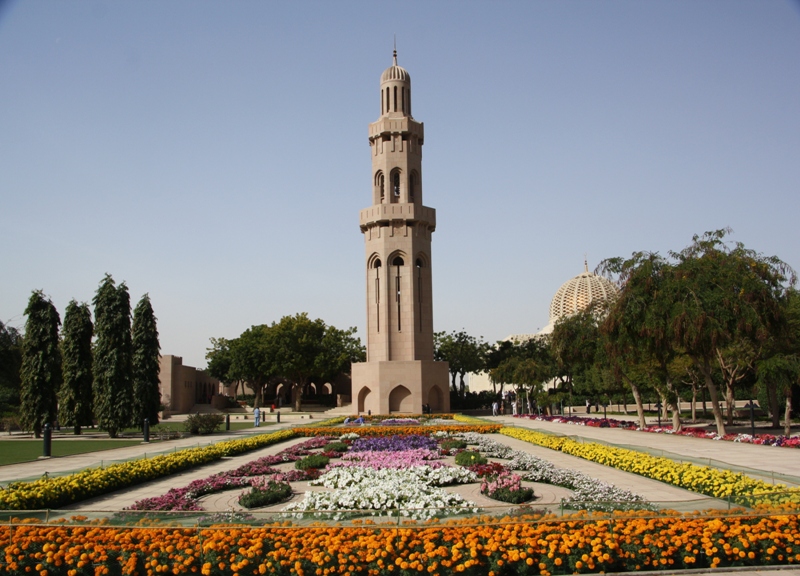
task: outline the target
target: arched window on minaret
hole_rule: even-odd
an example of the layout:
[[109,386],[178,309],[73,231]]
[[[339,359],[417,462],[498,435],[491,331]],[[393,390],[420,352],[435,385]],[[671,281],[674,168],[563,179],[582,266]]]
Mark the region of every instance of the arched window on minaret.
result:
[[397,316],[397,323],[398,331],[402,330],[401,321],[401,273],[400,268],[405,264],[402,258],[398,256],[393,259],[392,264],[396,268],[395,281]]
[[412,171],[409,177],[409,197],[408,201],[412,204],[415,200],[415,197],[417,185],[417,175],[415,171]]
[[395,86],[393,91],[394,93],[394,112],[397,112],[397,107],[398,109],[397,103],[398,105],[397,90],[397,86]]
[[392,195],[391,202],[395,203],[399,201],[400,195],[400,170],[395,170],[390,174],[390,179]]
[[388,86],[385,93],[386,95],[386,105],[385,112],[383,113],[388,113],[390,109],[390,90]]
[[423,297],[422,299],[422,269],[423,265],[422,261],[419,257],[414,264],[416,264],[417,278],[418,304],[419,308],[418,312],[419,322],[419,329],[421,333],[423,329],[422,310]]
[[380,275],[381,263],[380,259],[376,259],[372,266],[375,270],[375,276],[374,280],[375,284],[375,293],[376,315],[376,327],[378,334],[380,331]]
[[376,189],[377,194],[376,194],[379,203],[384,203],[385,199],[385,180],[384,175],[382,171],[379,171],[376,173],[374,185]]

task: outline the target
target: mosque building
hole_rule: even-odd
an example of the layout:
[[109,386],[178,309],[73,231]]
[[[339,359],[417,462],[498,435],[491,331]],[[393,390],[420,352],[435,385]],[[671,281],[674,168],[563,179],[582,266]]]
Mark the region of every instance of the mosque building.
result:
[[[529,333],[511,334],[503,340],[519,343],[551,334],[557,321],[563,317],[570,316],[586,309],[593,305],[611,300],[618,294],[618,289],[615,284],[606,278],[588,271],[588,262],[584,261],[584,272],[565,282],[557,291],[551,301],[549,311],[549,323],[537,333]],[[469,391],[476,392],[487,390],[492,391],[493,387],[488,374],[469,374]]]

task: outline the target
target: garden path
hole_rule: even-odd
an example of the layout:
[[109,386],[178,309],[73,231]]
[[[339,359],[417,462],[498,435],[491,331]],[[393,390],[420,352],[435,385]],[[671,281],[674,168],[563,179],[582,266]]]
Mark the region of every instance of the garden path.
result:
[[547,422],[509,416],[486,417],[486,419],[510,426],[517,426],[570,436],[578,436],[586,439],[595,440],[637,450],[663,451],[684,456],[688,459],[711,461],[711,466],[715,465],[714,461],[721,462],[733,467],[749,468],[764,471],[763,479],[770,481],[772,472],[800,477],[800,451],[796,449],[767,446],[657,433],[652,433],[610,428],[599,428],[562,423]]
[[679,510],[692,510],[714,508],[724,509],[728,507],[726,502],[695,493],[654,480],[599,464],[557,451],[534,445],[524,441],[499,434],[493,434],[488,437],[515,450],[528,453],[548,461],[561,468],[578,470],[596,479],[636,493],[653,503],[664,503],[664,507]]
[[219,461],[174,474],[166,478],[149,482],[77,503],[63,509],[75,512],[102,511],[114,511],[121,510],[130,506],[139,500],[164,495],[169,489],[183,487],[195,480],[202,479],[217,473],[234,469],[249,462],[265,456],[275,454],[289,447],[308,440],[302,437],[292,439],[257,450],[233,457],[225,458]]

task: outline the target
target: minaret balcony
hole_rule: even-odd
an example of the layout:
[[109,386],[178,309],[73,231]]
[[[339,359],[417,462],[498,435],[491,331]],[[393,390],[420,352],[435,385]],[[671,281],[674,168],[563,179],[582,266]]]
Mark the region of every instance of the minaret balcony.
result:
[[383,118],[369,125],[369,140],[373,141],[380,138],[385,134],[389,135],[394,134],[410,134],[415,135],[421,144],[424,139],[424,127],[423,123],[417,122],[411,118],[407,117],[399,118]]
[[405,221],[415,221],[427,223],[432,231],[435,229],[436,221],[436,210],[425,206],[421,206],[410,203],[391,203],[385,204],[375,205],[360,211],[360,226],[362,231],[371,225],[400,220]]

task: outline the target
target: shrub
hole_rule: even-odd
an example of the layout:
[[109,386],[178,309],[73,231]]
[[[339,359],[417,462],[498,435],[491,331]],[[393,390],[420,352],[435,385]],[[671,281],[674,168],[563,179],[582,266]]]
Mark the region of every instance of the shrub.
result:
[[464,451],[459,453],[455,457],[455,464],[462,466],[470,466],[480,464],[487,464],[487,459],[478,452],[472,451]]
[[440,442],[440,447],[444,450],[456,450],[465,449],[467,446],[466,442],[456,439],[447,439]]
[[337,442],[332,442],[324,446],[323,449],[324,452],[338,452],[342,453],[348,451],[348,444],[340,441],[335,441]]
[[312,454],[295,462],[295,467],[300,470],[317,469],[321,469],[328,465],[329,461],[329,458],[325,456],[317,454]]
[[184,424],[184,428],[188,433],[196,435],[199,434],[209,434],[214,432],[221,426],[224,421],[224,417],[220,414],[193,414],[188,417]]
[[268,485],[262,489],[254,487],[251,491],[241,495],[239,499],[239,504],[246,508],[257,508],[281,502],[291,497],[292,493],[291,486],[286,482],[281,482],[269,481]]
[[513,491],[507,488],[500,488],[488,496],[493,499],[512,504],[518,504],[530,501],[533,497],[534,493],[533,489],[527,488],[521,488],[523,489]]

